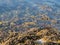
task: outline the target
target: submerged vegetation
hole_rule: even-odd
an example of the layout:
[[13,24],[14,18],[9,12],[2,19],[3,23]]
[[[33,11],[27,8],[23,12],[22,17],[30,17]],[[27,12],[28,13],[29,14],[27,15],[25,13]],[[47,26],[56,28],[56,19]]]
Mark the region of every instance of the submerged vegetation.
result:
[[38,28],[30,28],[29,30],[22,33],[19,32],[19,33],[12,31],[14,32],[10,31],[9,32],[9,36],[6,38],[0,41],[0,45],[60,45],[60,33],[57,29],[50,27],[46,27],[42,29]]
[[[17,6],[9,7],[9,6],[5,4],[7,7],[3,6],[3,7],[4,8],[0,7],[1,12],[0,10],[0,45],[60,45],[60,7],[59,9],[60,4],[59,6],[56,2],[42,1],[44,0],[40,1],[37,1],[33,0],[29,2],[28,0],[24,1],[26,0],[19,0],[15,2],[12,3]],[[15,4],[16,3],[18,4]]]
[[[42,15],[38,15],[34,16],[30,15],[31,16],[26,15],[28,16],[24,16],[24,17],[19,19],[18,17],[17,17],[11,20],[14,20],[9,22],[1,21],[0,24],[0,45],[60,45],[60,31],[57,29],[55,29],[57,28],[52,26],[58,22],[52,19],[52,21],[48,16]],[[24,21],[24,22],[20,24],[18,21]],[[50,21],[50,25],[49,23]],[[46,21],[46,22],[45,23],[45,21]],[[18,23],[19,23],[19,24],[18,25]]]

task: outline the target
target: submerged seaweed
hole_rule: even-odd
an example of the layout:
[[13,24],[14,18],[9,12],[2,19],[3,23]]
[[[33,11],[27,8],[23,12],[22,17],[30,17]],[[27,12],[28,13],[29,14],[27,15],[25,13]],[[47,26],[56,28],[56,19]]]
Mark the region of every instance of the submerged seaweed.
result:
[[36,0],[38,1],[34,0],[17,0],[19,1],[15,0],[5,0],[5,2],[1,0],[0,7],[0,45],[60,45],[60,4],[58,0],[57,1],[55,0]]

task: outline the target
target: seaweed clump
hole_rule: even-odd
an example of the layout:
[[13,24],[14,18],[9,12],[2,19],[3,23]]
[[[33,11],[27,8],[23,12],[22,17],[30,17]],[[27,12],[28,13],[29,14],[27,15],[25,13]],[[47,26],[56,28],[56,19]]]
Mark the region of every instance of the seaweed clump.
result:
[[14,32],[10,31],[10,33],[9,37],[4,40],[5,41],[0,42],[0,45],[60,45],[60,33],[57,29],[49,27],[46,27],[42,29],[38,28],[31,28],[30,30],[23,32],[25,33],[20,33],[19,31],[19,33],[12,31]]

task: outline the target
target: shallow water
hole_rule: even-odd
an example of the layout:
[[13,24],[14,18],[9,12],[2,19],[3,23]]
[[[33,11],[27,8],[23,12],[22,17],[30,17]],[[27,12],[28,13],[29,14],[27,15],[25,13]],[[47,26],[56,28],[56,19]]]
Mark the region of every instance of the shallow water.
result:
[[[56,27],[56,28],[60,29],[60,1],[58,0],[0,0],[0,21],[4,21],[13,22],[17,24],[15,25],[19,25],[25,22],[37,22],[35,23],[39,26],[42,24],[50,24],[51,25],[52,23],[52,27]],[[49,17],[50,19],[49,21],[43,20],[45,21],[39,20],[37,19],[41,18],[41,15],[45,15]],[[58,22],[55,23],[50,21],[50,20],[54,20]],[[33,19],[29,16],[35,16],[35,18]],[[17,21],[12,21],[15,20]],[[19,20],[16,20],[17,19]],[[29,27],[30,27],[30,26],[29,25]]]

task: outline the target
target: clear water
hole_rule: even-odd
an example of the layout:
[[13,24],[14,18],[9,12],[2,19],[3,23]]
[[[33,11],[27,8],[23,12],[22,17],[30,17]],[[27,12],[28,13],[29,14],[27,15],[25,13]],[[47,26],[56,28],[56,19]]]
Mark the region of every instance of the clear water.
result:
[[[47,16],[52,20],[56,20],[58,22],[54,24],[53,23],[53,27],[57,27],[59,30],[60,26],[60,0],[0,0],[0,21],[8,21],[9,22],[16,17],[20,19],[15,22],[17,25],[20,24],[24,23],[25,22],[30,22],[34,19],[29,18],[31,17],[28,17],[32,15],[37,16],[35,20],[37,20],[37,25],[40,26],[41,23],[47,24],[51,24],[51,22],[49,21],[42,21],[40,19],[40,21],[36,19],[38,18],[42,18],[38,16],[40,15],[37,14],[43,14]],[[26,18],[21,20],[20,21],[21,18]],[[45,7],[45,8],[44,9],[44,7]],[[27,15],[27,16],[26,17],[26,15]],[[27,18],[28,18],[28,19],[27,20]]]

